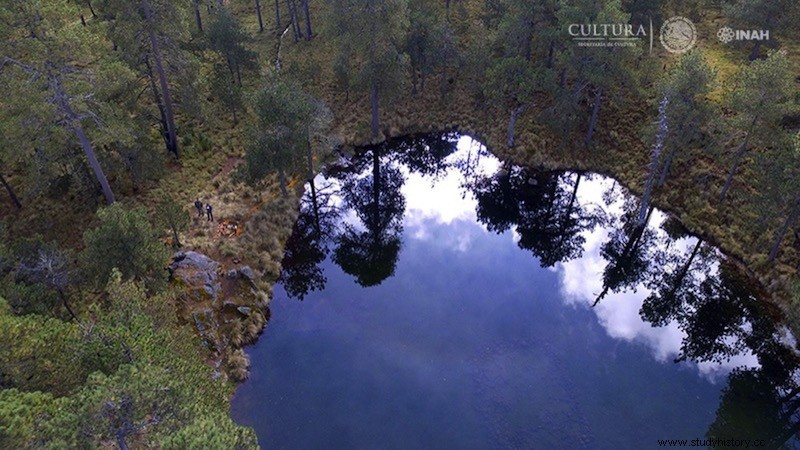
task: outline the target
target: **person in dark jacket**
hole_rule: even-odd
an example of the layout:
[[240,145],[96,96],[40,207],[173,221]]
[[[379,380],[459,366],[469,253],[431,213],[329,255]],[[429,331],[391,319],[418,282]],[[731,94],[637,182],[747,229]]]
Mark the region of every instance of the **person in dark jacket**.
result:
[[198,217],[202,217],[203,215],[203,204],[198,198],[194,203],[194,205],[198,211]]
[[210,204],[206,204],[206,210],[207,220],[209,221],[213,221],[213,209],[211,205]]

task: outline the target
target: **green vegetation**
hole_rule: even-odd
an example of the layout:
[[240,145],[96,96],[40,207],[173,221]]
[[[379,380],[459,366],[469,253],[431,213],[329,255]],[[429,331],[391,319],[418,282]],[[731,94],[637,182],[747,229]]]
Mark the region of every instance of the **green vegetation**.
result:
[[[800,104],[796,80],[800,73],[799,44],[789,33],[800,17],[800,2],[707,2],[691,11],[680,1],[572,1],[466,0],[436,3],[414,0],[293,0],[275,3],[275,17],[262,13],[261,2],[242,1],[98,0],[83,2],[28,1],[0,4],[0,186],[0,448],[85,447],[247,448],[257,446],[252,431],[235,426],[226,413],[233,380],[246,377],[246,359],[238,348],[258,333],[265,320],[258,313],[231,323],[213,346],[202,347],[196,309],[210,305],[209,298],[187,300],[182,283],[166,283],[170,244],[205,253],[228,268],[249,264],[263,300],[280,272],[279,260],[297,214],[297,189],[339,144],[360,145],[414,132],[452,129],[478,136],[501,158],[526,165],[609,173],[643,197],[644,218],[653,204],[672,212],[705,239],[737,257],[783,309],[796,332],[800,327],[796,231],[800,225]],[[703,35],[696,49],[681,58],[658,49],[646,55],[641,47],[578,47],[565,30],[571,23],[620,22],[638,26],[646,19],[688,14],[704,34],[724,24],[772,30],[771,42],[727,46]],[[378,219],[364,236],[351,232],[340,251],[357,255],[369,241],[381,236],[387,262],[394,252],[393,236]],[[221,237],[216,223],[186,216],[196,198],[213,205],[216,220],[239,226],[233,237]],[[393,264],[367,261],[350,269],[366,286],[392,272]],[[361,206],[365,219],[383,206],[365,183],[351,203]],[[371,179],[389,184],[395,175],[375,169]]]
[[[125,279],[157,279],[161,277],[166,257],[166,251],[157,239],[157,234],[148,221],[147,215],[143,209],[128,209],[120,203],[98,210],[97,214],[101,224],[97,228],[85,231],[84,238],[85,247],[81,255],[82,265],[86,272],[87,276],[102,286],[107,282],[111,268],[117,268]],[[161,215],[169,212],[160,211]]]
[[252,102],[255,118],[254,122],[249,128],[251,139],[245,156],[244,177],[249,183],[256,183],[271,173],[278,171],[281,191],[284,197],[288,197],[286,174],[298,168],[303,156],[310,153],[309,130],[312,114],[312,104],[308,96],[289,84],[279,80],[275,80],[253,95]]

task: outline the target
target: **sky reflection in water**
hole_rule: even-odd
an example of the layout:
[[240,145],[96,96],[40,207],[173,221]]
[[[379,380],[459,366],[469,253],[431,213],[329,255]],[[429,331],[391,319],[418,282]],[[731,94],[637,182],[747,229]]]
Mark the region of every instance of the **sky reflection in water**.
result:
[[[409,170],[401,156],[383,155],[378,164],[367,156],[350,172],[334,169],[316,179],[318,208],[306,204],[295,234],[305,224],[297,251],[287,247],[285,282],[276,286],[270,322],[258,343],[249,349],[253,376],[237,390],[232,412],[237,422],[254,427],[266,448],[430,448],[553,447],[600,448],[655,447],[657,438],[703,438],[711,425],[715,436],[728,430],[714,419],[727,376],[734,367],[758,367],[758,360],[747,347],[715,361],[672,363],[684,352],[685,329],[702,338],[694,320],[672,310],[661,314],[656,301],[656,317],[680,317],[656,328],[641,318],[640,308],[651,293],[644,278],[617,275],[615,286],[591,309],[605,285],[604,278],[611,235],[623,227],[630,205],[612,180],[583,174],[575,191],[576,174],[530,177],[502,164],[468,138],[460,138],[457,151],[441,160],[451,166],[432,176]],[[678,275],[689,254],[689,267],[704,266],[712,276],[719,271],[715,250],[697,245],[693,236],[670,240],[661,226],[667,218],[654,210],[647,231],[634,241],[630,232],[616,234],[623,255],[633,255],[646,245],[662,247],[646,256]],[[560,247],[536,241],[536,229],[549,219],[557,230],[574,232]],[[526,190],[561,200],[562,213],[516,192]],[[694,355],[707,355],[710,343],[685,347]],[[400,192],[373,197],[375,173],[382,189]],[[545,269],[525,248],[538,252],[553,263]],[[524,219],[517,202],[540,214]],[[693,272],[686,279],[702,287],[704,276]],[[735,347],[732,337],[724,335],[716,340]],[[517,186],[509,196],[502,186]],[[705,288],[726,293],[712,283]]]

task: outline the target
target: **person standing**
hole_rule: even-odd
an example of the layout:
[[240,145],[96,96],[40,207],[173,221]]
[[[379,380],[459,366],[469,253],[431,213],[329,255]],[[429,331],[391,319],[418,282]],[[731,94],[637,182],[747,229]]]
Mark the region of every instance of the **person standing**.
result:
[[198,211],[198,217],[202,217],[203,215],[203,204],[198,198],[194,203],[194,205]]
[[209,221],[213,221],[213,209],[211,205],[210,204],[206,204],[206,210],[207,220]]

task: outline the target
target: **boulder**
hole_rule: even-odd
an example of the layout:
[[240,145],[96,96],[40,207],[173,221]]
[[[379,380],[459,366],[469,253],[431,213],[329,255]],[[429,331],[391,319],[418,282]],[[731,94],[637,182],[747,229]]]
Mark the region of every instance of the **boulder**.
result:
[[212,301],[216,301],[221,290],[221,286],[218,273],[221,267],[219,263],[200,253],[192,251],[183,251],[175,254],[169,268],[172,278],[179,280],[192,290],[202,290]]

